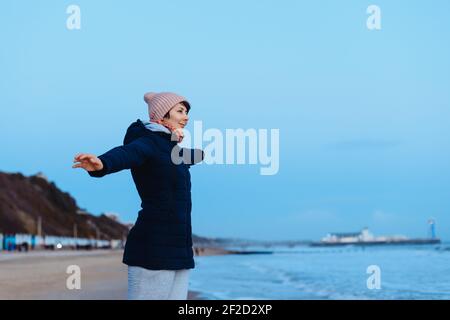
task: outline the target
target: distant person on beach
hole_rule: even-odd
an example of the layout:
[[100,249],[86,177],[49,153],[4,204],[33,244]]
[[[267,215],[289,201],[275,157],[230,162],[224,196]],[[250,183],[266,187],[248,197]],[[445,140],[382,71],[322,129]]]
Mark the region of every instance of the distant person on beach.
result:
[[204,155],[202,150],[182,148],[178,146],[184,137],[183,130],[189,120],[188,113],[191,108],[190,103],[183,97],[174,93],[145,93],[144,99],[148,106],[149,121],[137,120],[129,126],[125,135],[123,145],[116,147],[97,157],[92,154],[82,153],[75,155],[73,168],[83,168],[93,177],[100,177],[126,169],[131,169],[132,177],[142,202],[136,222],[129,232],[124,250],[123,263],[128,264],[128,299],[187,300],[189,271],[195,267],[192,246],[191,211],[191,191],[190,166],[202,161]]

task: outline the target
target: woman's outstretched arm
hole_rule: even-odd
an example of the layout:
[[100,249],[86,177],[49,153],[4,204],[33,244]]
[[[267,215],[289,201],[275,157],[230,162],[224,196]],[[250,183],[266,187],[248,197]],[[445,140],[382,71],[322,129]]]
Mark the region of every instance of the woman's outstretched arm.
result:
[[76,155],[74,159],[75,165],[71,166],[74,168],[83,168],[93,177],[102,177],[107,174],[113,173],[125,169],[129,169],[133,167],[141,165],[155,154],[155,148],[150,138],[146,137],[141,137],[126,145],[116,147],[99,156],[98,157],[92,154],[83,153]]

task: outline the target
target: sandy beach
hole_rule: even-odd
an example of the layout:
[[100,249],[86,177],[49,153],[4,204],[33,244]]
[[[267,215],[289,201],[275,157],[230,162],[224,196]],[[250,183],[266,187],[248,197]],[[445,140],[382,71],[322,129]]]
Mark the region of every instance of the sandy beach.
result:
[[[96,250],[94,251],[39,251],[24,253],[12,253],[4,252],[0,253],[0,299],[66,299],[71,300],[126,299],[127,289],[127,266],[121,262],[123,251],[119,250]],[[70,265],[80,266],[81,275],[81,288],[69,290],[66,285],[67,279],[72,275],[66,271]],[[198,293],[190,291],[188,297],[189,301],[199,299]],[[206,250],[205,254],[215,254],[213,250]]]

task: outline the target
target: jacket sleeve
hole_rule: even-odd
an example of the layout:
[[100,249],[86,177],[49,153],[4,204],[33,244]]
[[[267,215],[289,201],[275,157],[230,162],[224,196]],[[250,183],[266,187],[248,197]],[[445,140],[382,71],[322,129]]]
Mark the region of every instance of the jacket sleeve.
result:
[[92,177],[102,177],[105,175],[117,172],[125,169],[129,169],[133,167],[142,165],[147,160],[155,155],[155,147],[150,137],[141,137],[126,145],[116,147],[97,157],[103,162],[103,170],[91,171],[87,173]]

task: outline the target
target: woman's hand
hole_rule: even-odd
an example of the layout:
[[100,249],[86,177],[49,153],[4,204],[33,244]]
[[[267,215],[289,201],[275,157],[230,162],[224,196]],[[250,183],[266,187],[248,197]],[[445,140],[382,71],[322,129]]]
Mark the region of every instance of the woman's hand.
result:
[[173,130],[172,131],[172,135],[175,135],[177,139],[178,143],[181,143],[182,139],[183,141],[184,135],[183,128],[178,128]]
[[81,153],[77,155],[74,158],[75,165],[72,166],[72,168],[82,168],[86,170],[87,171],[95,171],[102,170],[103,168],[103,164],[101,160],[97,157],[95,155],[89,154]]
[[172,139],[175,134],[176,139],[180,144],[182,140],[183,140],[184,136],[183,128],[179,127],[180,128],[176,128],[168,123],[166,123],[160,120],[156,122],[163,125],[167,128],[172,132]]

